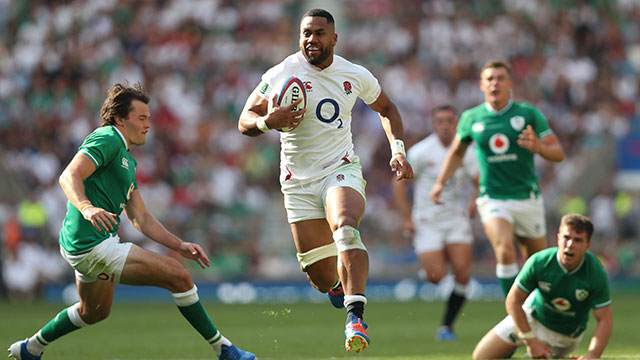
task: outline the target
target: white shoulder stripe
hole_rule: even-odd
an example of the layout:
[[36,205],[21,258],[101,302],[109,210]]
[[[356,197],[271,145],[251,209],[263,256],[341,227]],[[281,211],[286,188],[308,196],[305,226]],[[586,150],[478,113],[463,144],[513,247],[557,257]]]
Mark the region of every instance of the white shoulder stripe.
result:
[[525,287],[518,281],[516,281],[516,283],[518,287],[519,288],[523,291],[528,294],[532,291],[530,290]]
[[79,150],[79,152],[84,154],[88,156],[94,163],[97,166],[99,166],[99,164],[97,160],[88,152],[85,150]]
[[597,304],[593,307],[596,309],[598,309],[606,307],[610,305],[611,305],[612,301],[610,300],[609,300],[605,302],[600,304]]

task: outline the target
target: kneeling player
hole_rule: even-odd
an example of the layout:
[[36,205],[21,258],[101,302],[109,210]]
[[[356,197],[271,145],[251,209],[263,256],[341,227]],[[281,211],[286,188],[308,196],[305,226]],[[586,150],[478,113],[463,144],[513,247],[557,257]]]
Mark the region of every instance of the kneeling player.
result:
[[[592,309],[598,324],[589,346],[588,355],[576,359],[595,359],[600,357],[610,337],[612,330],[612,314],[607,275],[602,265],[593,253],[587,251],[591,245],[590,238],[593,232],[593,226],[589,218],[579,215],[569,214],[563,216],[558,234],[558,246],[541,251],[531,256],[524,265],[506,299],[506,308],[509,315],[486,334],[476,347],[473,354],[473,359],[486,359],[505,358],[521,346],[526,346],[529,356],[533,358],[567,357],[578,345],[583,335],[589,316],[589,310]],[[525,305],[521,306],[532,292]]]

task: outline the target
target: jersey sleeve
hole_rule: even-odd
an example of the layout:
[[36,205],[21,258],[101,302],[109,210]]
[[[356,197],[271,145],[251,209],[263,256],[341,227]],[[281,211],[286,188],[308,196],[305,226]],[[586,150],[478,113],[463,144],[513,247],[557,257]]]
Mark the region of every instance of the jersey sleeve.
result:
[[532,126],[534,131],[538,136],[541,139],[547,136],[552,134],[553,132],[549,126],[548,121],[544,115],[537,109],[533,107],[531,107],[532,122]]
[[380,95],[382,91],[378,81],[372,73],[368,70],[362,66],[356,65],[360,71],[361,88],[360,92],[358,96],[368,105],[376,101]]
[[515,281],[518,287],[521,290],[528,294],[530,294],[537,286],[537,280],[536,261],[537,257],[535,253],[526,261],[521,270],[517,276]]
[[261,81],[258,85],[254,90],[254,92],[263,98],[270,101],[276,93],[275,86],[275,78],[277,74],[277,67],[273,67],[261,76]]
[[84,154],[89,157],[96,167],[96,169],[101,167],[111,162],[117,155],[121,144],[121,140],[115,136],[103,133],[94,132],[88,136],[80,147],[79,152]]
[[466,110],[462,114],[456,130],[457,131],[456,136],[460,142],[468,144],[472,142],[471,131],[471,118]]

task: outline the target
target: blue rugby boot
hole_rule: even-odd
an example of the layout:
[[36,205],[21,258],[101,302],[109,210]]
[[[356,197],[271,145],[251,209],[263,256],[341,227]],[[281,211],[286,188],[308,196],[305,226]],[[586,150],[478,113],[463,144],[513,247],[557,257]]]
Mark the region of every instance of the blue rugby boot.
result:
[[9,354],[8,357],[12,359],[19,360],[41,360],[42,352],[40,355],[36,356],[28,352],[26,346],[29,339],[28,338],[23,341],[19,341],[12,344],[8,349]]
[[345,333],[346,337],[345,346],[347,352],[353,350],[358,353],[366,348],[369,344],[370,340],[366,332],[368,326],[359,318],[357,316],[349,315],[348,321],[346,325]]
[[456,341],[458,338],[456,334],[452,332],[450,328],[446,326],[441,326],[438,331],[435,338],[436,341],[441,341],[445,342]]
[[217,358],[220,360],[252,360],[257,359],[255,355],[249,352],[242,350],[238,348],[234,345],[229,346],[225,345],[222,345],[221,349],[221,355]]
[[329,290],[327,294],[330,300],[331,304],[335,307],[339,309],[344,307],[344,292],[341,283],[337,283],[339,284],[333,288]]

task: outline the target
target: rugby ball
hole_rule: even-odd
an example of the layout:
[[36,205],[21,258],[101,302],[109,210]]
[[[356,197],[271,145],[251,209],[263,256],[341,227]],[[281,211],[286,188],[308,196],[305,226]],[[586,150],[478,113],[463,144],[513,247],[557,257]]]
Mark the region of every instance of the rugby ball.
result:
[[[291,109],[291,111],[298,111],[302,109],[306,108],[306,94],[305,87],[302,81],[298,77],[292,76],[286,79],[284,83],[277,99],[277,105],[282,107],[283,106],[289,106],[296,101],[301,98],[303,99],[299,104]],[[285,132],[293,130],[294,128],[289,127],[285,127],[277,130]],[[302,114],[298,117],[301,118]]]

